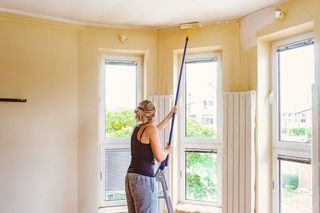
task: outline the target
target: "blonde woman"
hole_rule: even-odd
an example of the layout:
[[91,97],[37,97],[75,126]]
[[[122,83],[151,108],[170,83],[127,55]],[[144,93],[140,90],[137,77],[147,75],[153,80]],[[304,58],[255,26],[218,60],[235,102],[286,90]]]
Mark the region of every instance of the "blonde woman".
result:
[[156,109],[153,103],[148,100],[141,101],[135,110],[135,117],[138,125],[135,127],[131,137],[131,163],[128,169],[125,181],[125,187],[128,210],[129,213],[157,213],[157,190],[156,181],[154,175],[154,170],[155,160],[161,162],[165,160],[171,149],[170,145],[167,145],[163,151],[160,141],[159,133],[171,119],[174,112],[176,112],[176,107],[173,107],[170,113],[157,125],[154,124],[156,113]]

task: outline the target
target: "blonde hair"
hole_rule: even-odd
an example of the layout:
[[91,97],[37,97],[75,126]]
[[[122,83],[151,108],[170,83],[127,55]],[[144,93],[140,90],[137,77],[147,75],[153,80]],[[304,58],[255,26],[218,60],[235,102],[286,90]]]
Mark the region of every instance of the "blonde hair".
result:
[[135,112],[135,116],[137,123],[151,123],[155,115],[156,110],[155,106],[151,101],[147,100],[144,100],[140,102],[134,112]]

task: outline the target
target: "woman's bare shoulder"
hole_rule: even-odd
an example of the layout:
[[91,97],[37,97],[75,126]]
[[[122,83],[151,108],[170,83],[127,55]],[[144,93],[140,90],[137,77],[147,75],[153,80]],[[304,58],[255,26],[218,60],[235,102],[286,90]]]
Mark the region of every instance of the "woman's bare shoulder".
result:
[[149,134],[158,134],[159,132],[158,128],[156,126],[152,124],[148,124],[146,127],[146,130],[145,131]]

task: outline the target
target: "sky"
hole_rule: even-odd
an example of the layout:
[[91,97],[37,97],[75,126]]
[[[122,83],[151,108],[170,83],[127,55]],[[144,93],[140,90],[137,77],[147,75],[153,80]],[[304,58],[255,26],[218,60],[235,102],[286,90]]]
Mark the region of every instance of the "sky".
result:
[[117,65],[105,64],[105,80],[106,82],[105,86],[106,110],[108,111],[117,108],[135,109],[136,105],[136,82],[137,84],[136,74],[137,66],[120,65],[122,66]]
[[309,45],[301,48],[292,49],[287,51],[280,52],[280,83],[281,111],[284,112],[295,112],[311,108],[311,87],[314,80],[314,45]]

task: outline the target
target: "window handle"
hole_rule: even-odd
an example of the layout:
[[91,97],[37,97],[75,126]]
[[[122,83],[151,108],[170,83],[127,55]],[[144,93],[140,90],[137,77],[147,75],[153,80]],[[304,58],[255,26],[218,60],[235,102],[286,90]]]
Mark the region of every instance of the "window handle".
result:
[[274,94],[273,90],[271,90],[268,96],[268,100],[269,104],[273,104],[274,98]]

